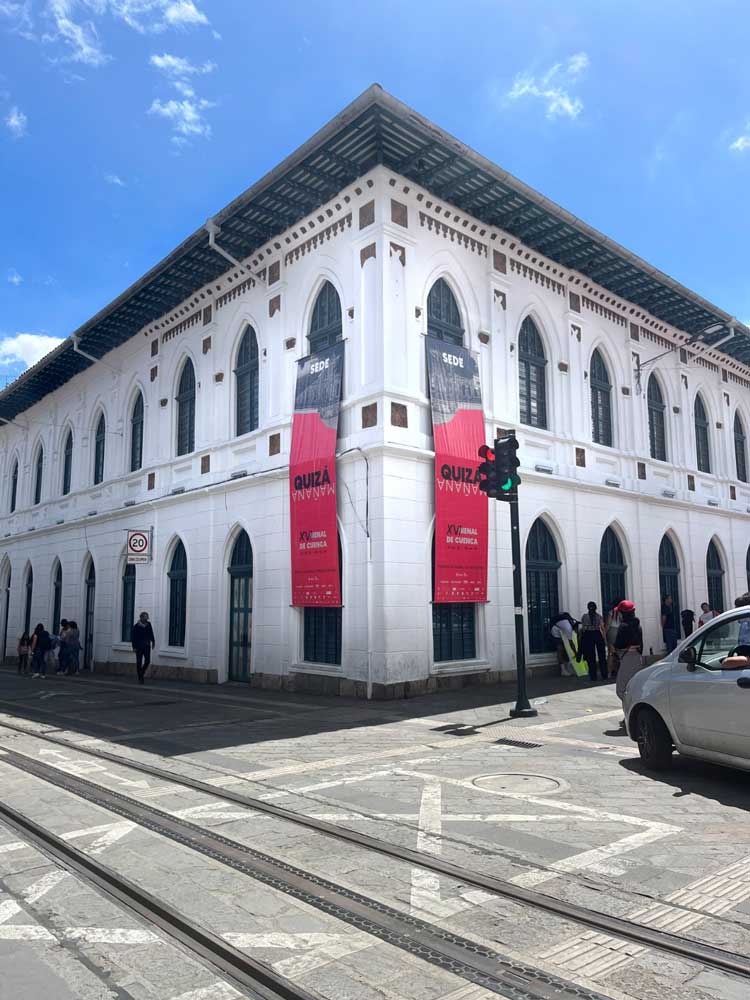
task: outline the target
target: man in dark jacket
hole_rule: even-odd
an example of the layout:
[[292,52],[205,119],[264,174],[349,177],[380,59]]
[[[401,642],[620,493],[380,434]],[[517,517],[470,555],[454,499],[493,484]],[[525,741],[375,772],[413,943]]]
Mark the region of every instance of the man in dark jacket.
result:
[[155,643],[155,639],[148,613],[144,611],[140,613],[139,620],[133,625],[131,636],[131,644],[136,656],[137,675],[139,684],[144,684],[145,673],[150,664],[151,650]]

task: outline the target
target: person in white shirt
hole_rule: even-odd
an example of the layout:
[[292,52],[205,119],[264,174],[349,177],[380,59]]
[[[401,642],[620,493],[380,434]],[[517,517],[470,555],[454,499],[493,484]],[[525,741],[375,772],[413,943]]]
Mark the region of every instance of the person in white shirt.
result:
[[565,612],[555,617],[552,621],[550,632],[556,643],[561,672],[561,676],[577,676],[572,662],[578,654],[574,639],[576,622],[569,613]]
[[701,615],[698,622],[698,626],[699,628],[706,624],[714,618],[716,617],[716,612],[712,610],[710,606],[706,601],[701,604]]

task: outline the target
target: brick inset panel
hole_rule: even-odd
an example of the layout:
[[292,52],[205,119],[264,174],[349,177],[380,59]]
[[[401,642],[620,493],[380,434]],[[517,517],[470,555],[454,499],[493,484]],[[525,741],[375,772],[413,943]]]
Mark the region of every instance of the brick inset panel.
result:
[[212,344],[212,340],[210,336],[203,338],[202,345],[202,352],[205,356],[211,349]]
[[376,244],[373,243],[365,247],[360,250],[360,264],[362,268],[366,261],[372,258],[376,258]]
[[572,311],[580,313],[581,309],[581,304],[580,297],[578,294],[571,291],[569,294],[569,306]]
[[377,410],[378,410],[377,401],[362,407],[361,417],[362,429],[377,426],[378,415]]
[[275,283],[280,280],[280,261],[276,260],[269,265],[268,272],[268,284],[270,285]]
[[153,382],[156,380],[158,373],[158,366],[153,366],[150,370],[150,381]]
[[404,404],[393,402],[391,404],[391,424],[396,427],[407,428],[408,426],[408,413],[407,406]]
[[493,268],[500,273],[505,274],[507,273],[507,260],[506,255],[496,250],[493,250]]
[[375,204],[374,199],[361,206],[359,210],[359,228],[361,229],[365,228],[373,223],[375,218],[374,210]]
[[159,351],[159,342],[158,338],[151,342],[151,357],[158,355]]
[[211,462],[210,455],[202,455],[201,458],[201,474],[205,474],[209,472],[211,467]]
[[209,324],[212,320],[213,308],[211,304],[210,304],[203,308],[202,317],[202,321],[204,326]]
[[695,491],[695,478],[693,474],[688,474],[687,478],[688,486],[688,491]]
[[647,476],[646,468],[646,464],[643,462],[637,462],[637,474],[639,480],[646,480]]
[[575,450],[576,456],[575,455],[576,466],[582,468],[586,468],[586,452],[584,448],[577,447]]
[[400,226],[408,228],[408,209],[406,205],[393,199],[391,201],[391,221]]
[[280,433],[274,433],[269,436],[269,456],[280,454]]
[[281,307],[281,296],[277,295],[272,298],[269,302],[269,317],[273,317],[276,313],[280,311]]
[[154,490],[155,486],[156,477],[154,472],[149,472],[147,479],[147,490]]

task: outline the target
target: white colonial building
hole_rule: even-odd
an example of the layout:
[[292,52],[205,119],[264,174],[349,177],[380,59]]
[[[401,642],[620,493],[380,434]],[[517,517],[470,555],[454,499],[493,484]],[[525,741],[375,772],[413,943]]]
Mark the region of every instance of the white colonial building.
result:
[[[531,190],[374,86],[326,127],[0,395],[0,654],[12,661],[23,627],[75,618],[85,638],[85,658],[99,669],[131,670],[130,627],[139,610],[150,611],[157,639],[155,662],[179,677],[390,696],[513,674],[515,663],[508,507],[490,503],[490,600],[481,606],[431,604],[434,460],[425,360],[427,334],[464,344],[479,356],[488,441],[498,428],[515,428],[521,444],[520,508],[524,550],[529,662],[533,669],[550,663],[548,618],[560,608],[579,616],[591,598],[601,606],[627,595],[637,603],[648,648],[661,649],[660,594],[672,592],[679,607],[726,606],[748,588],[750,515],[746,434],[750,425],[750,330]],[[337,465],[343,608],[291,608],[288,466],[297,361],[315,347],[343,337],[346,355]],[[126,565],[126,530],[153,531],[153,560],[145,565]]]

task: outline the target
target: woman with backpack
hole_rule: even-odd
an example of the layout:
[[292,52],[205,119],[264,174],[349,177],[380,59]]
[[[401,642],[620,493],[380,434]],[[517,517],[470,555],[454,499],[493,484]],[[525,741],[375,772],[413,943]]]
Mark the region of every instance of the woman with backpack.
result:
[[28,675],[29,670],[29,660],[31,644],[31,639],[26,631],[24,632],[18,641],[17,647],[18,663],[18,674]]
[[51,640],[49,634],[45,629],[42,623],[38,623],[35,628],[31,640],[32,666],[32,677],[37,678],[46,679],[47,659],[47,655],[50,651],[52,647]]

